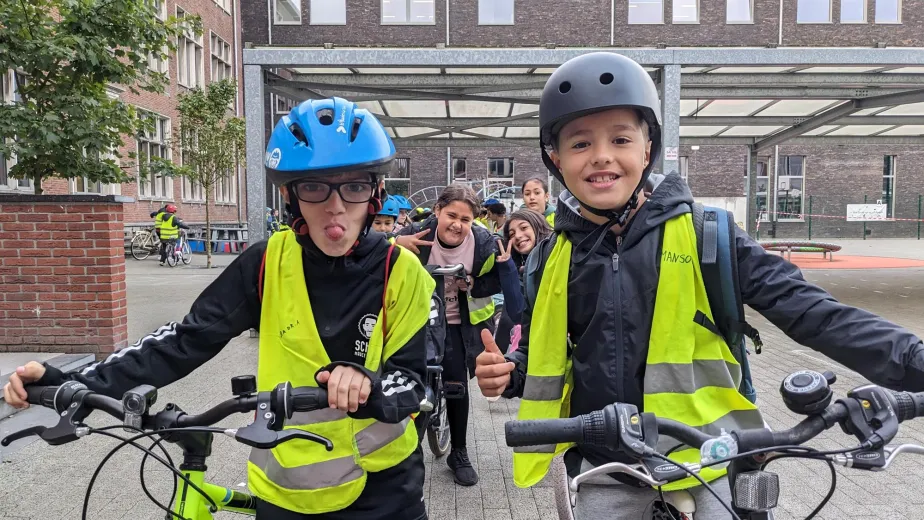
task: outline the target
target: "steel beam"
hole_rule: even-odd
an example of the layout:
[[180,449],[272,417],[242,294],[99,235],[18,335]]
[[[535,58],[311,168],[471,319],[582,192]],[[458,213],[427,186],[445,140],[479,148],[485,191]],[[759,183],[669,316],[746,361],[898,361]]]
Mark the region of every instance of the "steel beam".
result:
[[[681,126],[791,126],[803,123],[812,116],[801,117],[795,116],[758,116],[703,116],[681,117],[680,122]],[[849,116],[831,122],[832,125],[924,125],[924,116]]]
[[855,101],[861,109],[872,108],[887,107],[913,103],[924,102],[924,89],[915,90],[888,94]]
[[868,73],[757,73],[694,73],[682,75],[682,86],[689,87],[726,86],[745,87],[817,86],[858,87],[873,86],[890,87],[902,87],[913,88],[924,84],[924,74],[914,74],[902,73],[890,74]]
[[842,88],[832,87],[828,88],[820,87],[738,87],[731,85],[724,87],[681,87],[681,99],[781,99],[829,99],[838,100],[868,97],[887,92],[894,92],[894,90],[887,90],[880,88]]
[[245,122],[246,142],[246,190],[248,229],[248,238],[251,244],[265,238],[266,181],[264,167],[265,145],[265,126],[264,77],[261,67],[253,65],[244,65],[244,72]]
[[315,81],[345,86],[357,85],[390,88],[404,88],[411,87],[419,89],[441,89],[452,88],[457,89],[483,87],[496,87],[502,89],[542,88],[550,74],[506,74],[502,73],[490,74],[370,74],[296,74],[292,80],[296,82],[309,81]]
[[[419,139],[413,137],[395,139],[397,149],[420,147],[446,147],[459,148],[509,146],[513,144],[518,146],[539,148],[539,139],[517,138],[506,138],[502,140],[485,137],[479,138],[431,138]],[[918,136],[807,136],[787,140],[786,145],[862,146],[900,145],[924,146],[924,137]],[[742,146],[755,145],[758,138],[748,137],[680,137],[680,145],[721,146]]]
[[243,50],[243,63],[271,67],[335,67],[339,68],[360,67],[475,67],[520,68],[557,66],[572,58],[590,52],[604,51],[625,55],[645,66],[659,66],[667,64],[710,66],[884,66],[920,66],[924,61],[924,48],[775,48],[683,48],[661,49],[568,48],[554,49],[532,48],[460,48],[438,49],[412,48],[345,48],[339,49],[258,47]]

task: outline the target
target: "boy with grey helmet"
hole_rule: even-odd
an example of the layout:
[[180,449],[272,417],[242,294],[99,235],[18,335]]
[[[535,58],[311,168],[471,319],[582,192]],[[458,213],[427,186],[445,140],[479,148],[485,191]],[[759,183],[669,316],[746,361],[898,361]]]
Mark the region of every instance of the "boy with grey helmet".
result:
[[[567,188],[558,198],[554,233],[531,252],[524,275],[534,281],[535,294],[527,294],[520,346],[516,351],[502,356],[490,335],[481,335],[486,349],[476,360],[476,377],[485,396],[521,397],[519,420],[581,415],[619,401],[716,435],[720,426],[729,430],[764,426],[759,409],[737,392],[742,372],[714,325],[701,274],[691,213],[693,197],[679,174],[654,175],[652,170],[662,147],[660,109],[657,88],[642,66],[616,53],[600,52],[581,55],[563,64],[549,78],[540,100],[541,152],[546,166]],[[881,385],[915,392],[924,389],[924,343],[910,332],[868,312],[841,304],[820,288],[805,281],[796,266],[766,251],[743,231],[737,228],[734,237],[741,300],[799,343],[819,351]],[[604,476],[582,485],[574,513],[576,518],[652,518],[651,504],[659,499],[658,492],[622,475]],[[532,486],[547,474],[553,456],[563,452],[569,476],[611,462],[635,462],[617,451],[580,444],[559,444],[551,450],[515,449],[513,475],[518,486]],[[719,518],[728,514],[722,505],[699,484],[689,478],[673,488],[696,498],[696,518]],[[705,477],[726,501],[730,493],[724,469]],[[726,359],[724,369],[694,376],[695,367],[714,359]],[[682,445],[671,454],[673,460],[698,462],[698,452]],[[688,410],[708,410],[709,420],[689,417]],[[676,443],[658,447],[664,454]]]

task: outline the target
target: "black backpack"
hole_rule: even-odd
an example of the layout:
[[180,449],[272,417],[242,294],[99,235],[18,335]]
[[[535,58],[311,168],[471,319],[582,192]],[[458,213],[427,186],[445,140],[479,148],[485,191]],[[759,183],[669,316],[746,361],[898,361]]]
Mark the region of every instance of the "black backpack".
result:
[[[695,203],[691,206],[701,268],[709,303],[716,323],[712,323],[706,316],[698,312],[693,320],[723,338],[741,367],[742,377],[739,392],[752,402],[756,404],[756,390],[753,385],[749,365],[746,338],[751,338],[759,355],[763,345],[758,331],[746,322],[738,278],[737,250],[735,244],[735,222],[732,214],[723,209]],[[524,271],[525,296],[529,307],[534,307],[542,272],[556,240],[555,234],[540,242],[528,257]]]

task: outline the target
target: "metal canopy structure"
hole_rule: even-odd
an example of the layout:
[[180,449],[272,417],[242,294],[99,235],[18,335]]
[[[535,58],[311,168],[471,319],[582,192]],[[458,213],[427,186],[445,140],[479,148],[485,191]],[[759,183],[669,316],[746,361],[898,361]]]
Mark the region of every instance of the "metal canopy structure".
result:
[[788,48],[568,49],[290,48],[245,48],[244,57],[248,139],[248,201],[251,229],[262,229],[264,128],[264,91],[295,102],[336,95],[350,99],[378,115],[399,147],[461,147],[514,146],[537,147],[539,134],[537,114],[540,91],[553,70],[567,59],[589,52],[604,51],[626,55],[646,67],[661,90],[665,151],[661,167],[664,172],[678,169],[676,149],[681,145],[741,145],[749,147],[750,155],[782,143],[840,145],[883,144],[924,145],[924,49],[900,48]]

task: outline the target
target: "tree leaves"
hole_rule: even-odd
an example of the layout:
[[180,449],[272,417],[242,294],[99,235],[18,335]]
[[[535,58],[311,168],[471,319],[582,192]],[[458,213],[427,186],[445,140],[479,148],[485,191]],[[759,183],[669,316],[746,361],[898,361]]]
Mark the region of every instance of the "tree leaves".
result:
[[132,91],[142,90],[162,93],[167,85],[167,75],[147,69],[149,54],[164,59],[175,46],[176,38],[186,30],[201,31],[201,20],[197,17],[158,19],[151,2],[143,0],[29,0],[0,2],[0,71],[15,70],[18,79],[27,78],[27,85],[19,82],[20,103],[0,106],[0,153],[17,156],[18,163],[10,171],[11,177],[41,179],[52,175],[66,178],[85,177],[91,182],[123,182],[131,179],[117,163],[123,135],[134,136],[138,129],[135,109],[109,95],[107,85],[117,85]]

